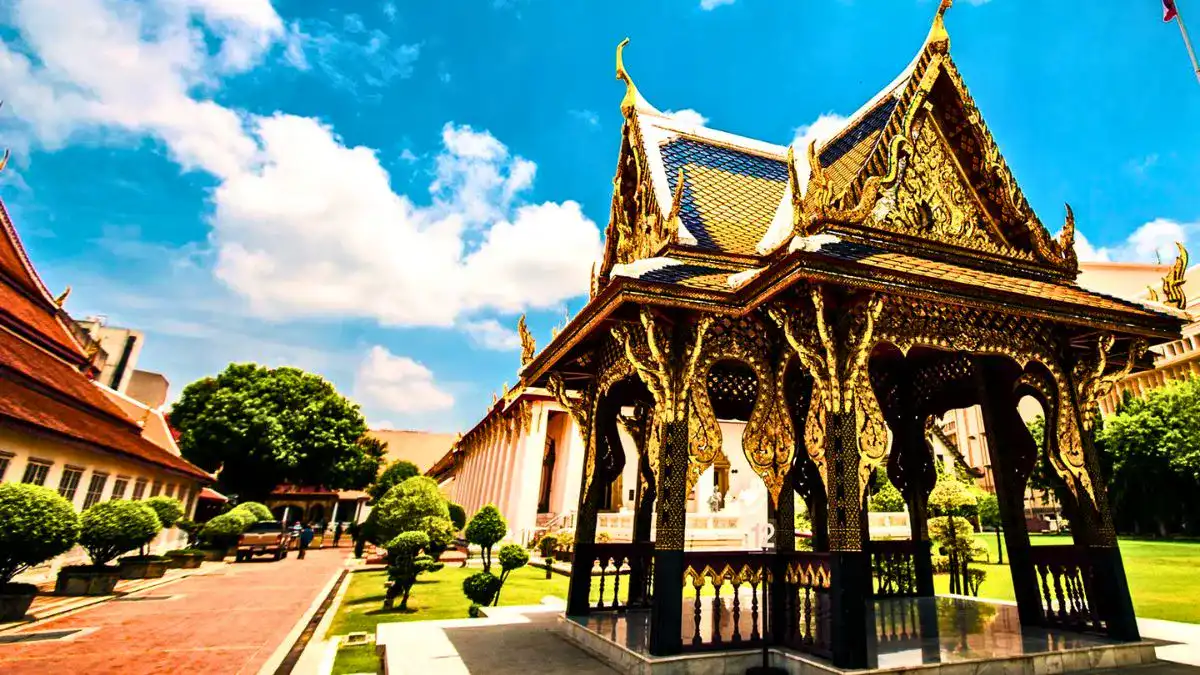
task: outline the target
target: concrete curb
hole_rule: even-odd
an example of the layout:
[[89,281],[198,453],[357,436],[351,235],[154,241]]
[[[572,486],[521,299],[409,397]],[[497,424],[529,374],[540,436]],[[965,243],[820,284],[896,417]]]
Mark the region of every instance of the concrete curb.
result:
[[321,606],[329,597],[333,593],[341,575],[348,571],[344,567],[336,570],[292,629],[259,670],[257,675],[274,675],[292,650],[298,640]]

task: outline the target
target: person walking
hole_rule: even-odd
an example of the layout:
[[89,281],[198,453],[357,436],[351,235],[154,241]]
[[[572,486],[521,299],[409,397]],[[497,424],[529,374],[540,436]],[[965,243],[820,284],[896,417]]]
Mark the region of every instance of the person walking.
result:
[[305,523],[299,534],[299,548],[298,559],[304,559],[306,551],[314,537],[314,533],[312,527],[307,523]]
[[339,546],[339,540],[343,533],[343,524],[339,521],[336,525],[334,532],[333,545],[335,548]]

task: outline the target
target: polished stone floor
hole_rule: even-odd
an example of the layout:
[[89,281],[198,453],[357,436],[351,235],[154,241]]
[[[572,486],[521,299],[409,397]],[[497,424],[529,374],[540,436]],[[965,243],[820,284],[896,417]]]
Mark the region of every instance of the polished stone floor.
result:
[[[881,668],[905,667],[983,659],[999,659],[1105,646],[1115,643],[1103,637],[1062,630],[1021,627],[1015,606],[972,600],[939,597],[878,600],[874,601],[875,640],[870,644],[872,667]],[[641,654],[648,654],[649,634],[649,611],[637,611],[624,614],[600,613],[572,619],[596,633]],[[721,641],[728,644],[733,634],[732,599],[724,599],[717,626]],[[685,644],[690,644],[697,633],[693,617],[694,602],[688,597],[684,602],[684,619],[681,634]],[[739,635],[744,639],[757,628],[761,632],[762,618],[742,609],[738,614]],[[706,643],[712,643],[712,624],[711,599],[707,599],[698,632]]]

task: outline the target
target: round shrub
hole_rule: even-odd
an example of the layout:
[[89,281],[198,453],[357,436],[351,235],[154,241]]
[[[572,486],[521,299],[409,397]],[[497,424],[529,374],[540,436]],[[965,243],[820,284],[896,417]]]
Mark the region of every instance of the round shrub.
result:
[[3,482],[0,486],[0,576],[0,585],[9,583],[13,577],[26,569],[67,551],[77,542],[80,532],[80,519],[70,503],[53,490],[35,485]]
[[243,525],[243,529],[258,522],[258,517],[253,511],[239,507],[236,507],[222,515],[228,515],[241,521]]
[[161,496],[156,496],[142,502],[155,511],[163,528],[169,528],[177,524],[183,515],[183,504],[177,499],[171,497]]
[[456,532],[461,530],[466,526],[467,520],[466,512],[464,507],[455,503],[448,503],[449,516]]
[[518,569],[527,565],[530,559],[528,551],[522,546],[518,544],[508,544],[501,547],[498,556],[498,561],[505,576],[511,571]]
[[442,554],[454,543],[455,528],[450,520],[438,517],[430,516],[421,519],[420,526],[421,530],[429,536],[429,543],[425,548],[426,552],[435,560],[439,559]]
[[426,476],[414,476],[390,489],[379,501],[368,516],[374,543],[385,543],[401,532],[423,530],[422,521],[429,516],[449,520],[449,512],[446,500],[440,491],[436,482]]
[[499,590],[501,583],[500,579],[488,572],[480,571],[466,578],[463,582],[463,590],[465,595],[473,604],[486,606],[490,604]]
[[87,551],[95,566],[103,566],[123,553],[137,548],[151,541],[162,528],[155,511],[144,503],[130,500],[112,500],[99,503],[84,511],[81,517],[81,531],[79,542]]
[[538,543],[538,548],[543,558],[549,558],[553,556],[559,542],[556,536],[552,534],[545,534]]
[[201,539],[211,545],[219,547],[227,547],[235,544],[238,537],[245,529],[247,525],[244,519],[232,511],[215,517],[204,524],[199,533]]
[[275,518],[267,506],[258,502],[244,502],[235,507],[235,510],[242,510],[251,513],[257,519],[253,522],[270,521]]

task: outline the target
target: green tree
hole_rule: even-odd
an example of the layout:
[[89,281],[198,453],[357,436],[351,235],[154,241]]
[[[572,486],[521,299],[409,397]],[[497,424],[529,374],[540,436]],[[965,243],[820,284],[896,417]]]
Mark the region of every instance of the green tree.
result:
[[419,474],[418,467],[412,462],[405,460],[399,460],[389,465],[365,491],[371,496],[371,506],[383,498],[391,488]]
[[253,516],[255,520],[251,522],[272,521],[274,517],[269,508],[262,503],[250,501],[251,502],[243,502],[237,505],[233,510],[240,512],[247,512]]
[[223,467],[219,480],[221,489],[245,499],[262,499],[281,483],[356,489],[366,487],[378,472],[378,457],[372,459],[368,448],[361,441],[367,426],[358,406],[339,394],[327,380],[292,367],[269,368],[253,364],[231,364],[222,373],[189,384],[171,411],[171,423],[180,433],[179,444],[184,457],[210,471]]
[[873,482],[876,486],[868,501],[868,510],[872,512],[903,512],[906,506],[903,496],[890,480],[885,471],[875,470]]
[[448,546],[444,533],[446,524],[450,526],[448,506],[435,481],[425,476],[415,476],[394,487],[376,504],[363,527],[363,534],[376,543],[388,542],[400,533],[412,531],[423,531],[440,546]]
[[504,583],[512,572],[528,564],[530,557],[528,552],[523,546],[514,543],[503,546],[499,551],[497,558],[501,568],[500,584],[497,590],[493,604],[498,605]]
[[450,517],[456,532],[463,530],[467,522],[466,513],[464,507],[456,503],[450,502],[448,505]]
[[1000,515],[997,496],[988,492],[978,496],[977,502],[978,510],[978,514],[981,525],[988,528],[995,529],[1000,526]]
[[484,571],[490,573],[492,547],[504,538],[507,533],[507,523],[495,505],[489,504],[483,507],[472,517],[465,530],[465,537],[468,542],[481,547],[483,557]]
[[[1097,435],[1103,454],[1102,473],[1107,473],[1106,479],[1116,527],[1119,531],[1163,535],[1179,533],[1200,534],[1200,436],[1200,379],[1190,378],[1151,391],[1143,398],[1127,397]],[[1110,465],[1109,471],[1105,472],[1105,463]]]
[[422,531],[412,531],[399,534],[387,543],[388,561],[388,578],[393,583],[386,596],[385,607],[389,607],[396,596],[401,598],[399,608],[406,611],[411,590],[420,574],[428,572],[435,572],[442,569],[442,564],[437,562],[430,556],[423,553],[429,546],[429,537]]

